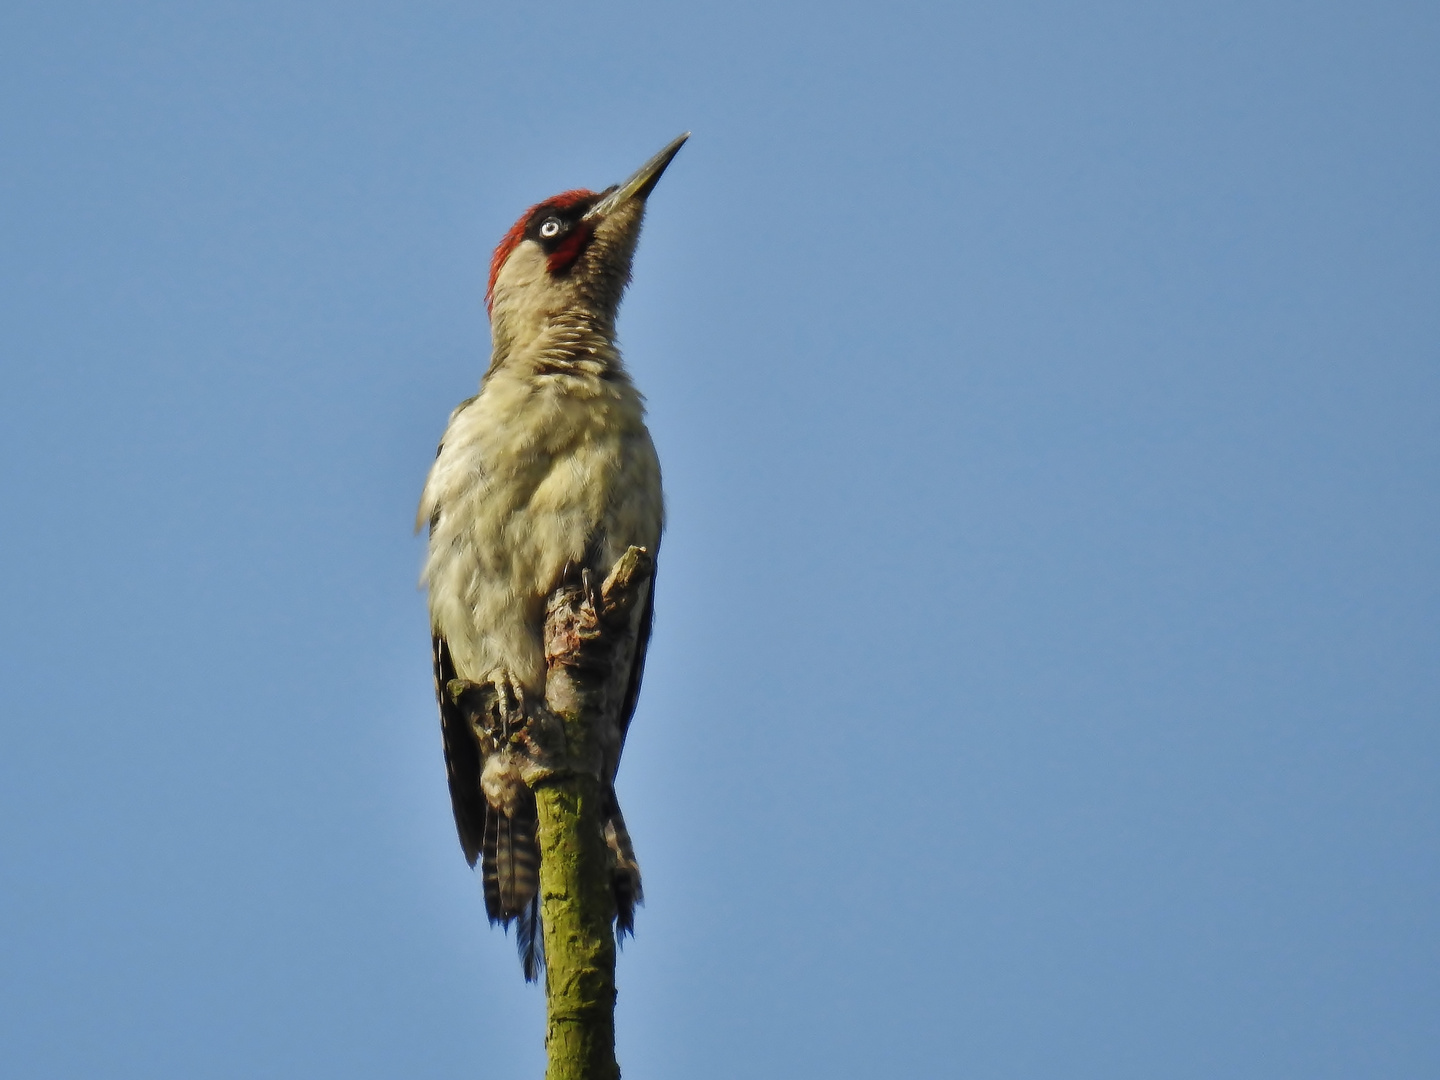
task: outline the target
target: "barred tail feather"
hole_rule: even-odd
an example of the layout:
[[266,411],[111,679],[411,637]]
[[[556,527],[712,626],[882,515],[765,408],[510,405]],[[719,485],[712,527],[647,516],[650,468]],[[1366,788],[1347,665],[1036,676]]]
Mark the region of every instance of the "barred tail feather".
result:
[[481,855],[482,884],[488,916],[492,924],[499,923],[507,928],[517,919],[517,941],[526,978],[533,981],[543,966],[543,944],[540,929],[539,896],[539,856],[536,809],[532,799],[521,801],[514,816],[509,816],[487,805]]
[[612,865],[611,880],[616,909],[616,929],[618,938],[623,939],[627,934],[633,936],[635,907],[644,902],[639,868],[630,835],[626,826],[613,788],[608,792],[605,816],[604,834]]
[[538,822],[533,801],[521,803],[513,817],[488,806],[481,855],[482,883],[488,917],[492,924],[499,923],[507,929],[515,921],[518,949],[526,981],[536,981],[544,963],[539,898],[539,850],[536,835]]

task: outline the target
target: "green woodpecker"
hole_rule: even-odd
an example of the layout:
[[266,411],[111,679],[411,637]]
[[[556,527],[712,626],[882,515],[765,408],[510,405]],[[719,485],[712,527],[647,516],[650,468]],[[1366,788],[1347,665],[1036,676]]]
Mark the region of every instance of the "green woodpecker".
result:
[[[427,587],[435,674],[449,787],[462,851],[472,867],[479,860],[490,922],[516,926],[526,977],[534,979],[540,959],[536,806],[512,755],[478,736],[445,689],[454,678],[491,686],[502,706],[523,715],[527,702],[544,702],[546,671],[543,629],[547,597],[570,575],[587,569],[599,581],[631,545],[657,553],[664,521],[660,466],[644,418],[643,399],[626,372],[616,342],[616,317],[630,274],[647,198],[688,134],[677,138],[625,182],[602,192],[570,190],[532,206],[510,230],[494,252],[486,298],[491,320],[492,357],[478,393],[452,412],[422,494],[416,528],[429,523],[429,546],[421,584]],[[616,732],[604,765],[608,781],[604,828],[612,859],[618,931],[629,932],[641,893],[639,871],[612,784],[638,695],[653,609],[653,575]]]

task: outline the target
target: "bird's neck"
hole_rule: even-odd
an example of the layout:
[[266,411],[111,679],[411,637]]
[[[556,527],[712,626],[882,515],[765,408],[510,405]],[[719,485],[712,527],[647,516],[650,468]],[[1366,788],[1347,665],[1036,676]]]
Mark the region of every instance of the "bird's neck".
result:
[[503,367],[538,375],[554,374],[609,378],[623,375],[622,359],[615,343],[614,318],[578,306],[533,319],[495,319],[492,325],[493,347],[490,372]]

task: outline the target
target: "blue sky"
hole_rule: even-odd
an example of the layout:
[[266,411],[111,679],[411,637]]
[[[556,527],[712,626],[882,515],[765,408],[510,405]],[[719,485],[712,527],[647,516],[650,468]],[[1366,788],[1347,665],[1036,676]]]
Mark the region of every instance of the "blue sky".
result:
[[1440,270],[1437,248],[1440,17],[1420,4],[320,4],[13,4],[0,13],[0,1008],[0,1071],[19,1077],[539,1076],[543,1004],[484,910],[452,832],[431,690],[413,508],[447,411],[472,392],[488,358],[482,293],[490,249],[524,207],[557,190],[614,183],[680,130],[695,133],[655,193],[620,331],[665,467],[671,522],[661,557],[656,642],[620,782],[649,897],[620,961],[619,1046],[626,1077],[1429,1078],[1440,1072],[1439,798]]

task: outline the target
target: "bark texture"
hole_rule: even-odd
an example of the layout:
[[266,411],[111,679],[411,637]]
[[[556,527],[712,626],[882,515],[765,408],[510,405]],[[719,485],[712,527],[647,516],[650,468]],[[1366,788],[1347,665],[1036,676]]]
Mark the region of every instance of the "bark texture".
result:
[[622,714],[643,604],[653,571],[653,559],[643,548],[631,547],[617,562],[603,584],[597,586],[587,572],[561,586],[549,599],[545,629],[547,726],[558,736],[563,728],[563,750],[550,737],[526,779],[535,793],[539,821],[541,906],[546,964],[548,1080],[615,1080],[621,1075],[614,1051],[615,963],[615,897],[612,885],[615,857],[603,834],[606,795],[614,775],[624,737]]
[[614,902],[609,883],[607,851],[600,833],[601,785],[595,778],[575,775],[549,780],[536,790],[540,829],[541,861],[541,908],[546,957],[547,1031],[547,1080],[615,1080],[621,1075],[614,1049],[615,969]]

